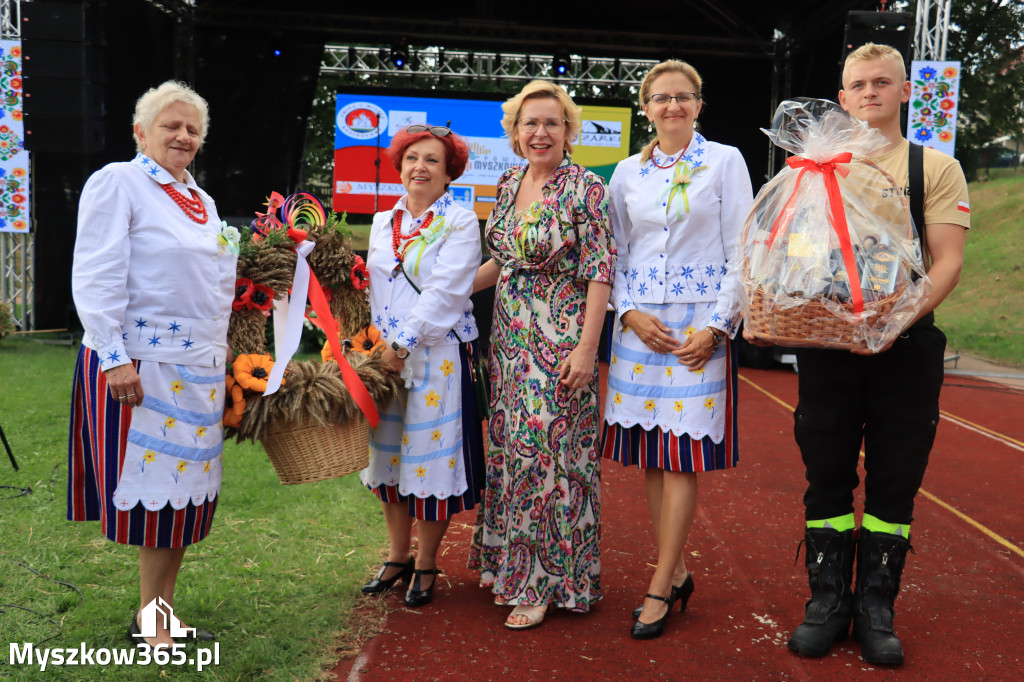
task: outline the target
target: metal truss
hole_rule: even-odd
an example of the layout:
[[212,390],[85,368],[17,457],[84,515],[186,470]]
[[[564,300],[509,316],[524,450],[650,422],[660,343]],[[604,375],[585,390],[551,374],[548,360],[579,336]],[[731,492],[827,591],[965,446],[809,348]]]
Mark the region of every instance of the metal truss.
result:
[[[34,235],[30,233],[0,233],[0,302],[5,302],[10,304],[15,323],[21,330],[34,329]],[[4,39],[20,39],[21,15],[21,0],[0,0],[0,36]]]
[[437,47],[428,47],[421,49],[407,48],[407,62],[402,66],[397,66],[392,58],[390,49],[364,46],[326,45],[321,72],[336,73],[418,76],[441,78],[477,78],[499,81],[527,81],[537,78],[555,79],[564,84],[579,85],[638,86],[648,70],[659,62],[654,60],[583,57],[576,55],[564,55],[571,60],[564,75],[556,73],[553,55],[447,50]]
[[944,61],[946,58],[951,8],[951,0],[918,0],[916,11],[916,22],[914,59],[921,61],[927,60]]

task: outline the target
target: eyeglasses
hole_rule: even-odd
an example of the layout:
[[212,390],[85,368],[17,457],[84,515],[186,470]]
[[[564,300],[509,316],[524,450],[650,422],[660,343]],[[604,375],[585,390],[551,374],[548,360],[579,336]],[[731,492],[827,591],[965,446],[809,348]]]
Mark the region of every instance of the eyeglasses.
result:
[[543,127],[548,131],[557,133],[564,127],[565,123],[563,120],[553,118],[542,121],[535,119],[528,119],[520,121],[519,125],[522,130],[528,133],[534,133]]
[[666,104],[675,99],[678,104],[683,105],[690,103],[701,98],[701,94],[694,92],[687,92],[683,91],[675,95],[671,95],[660,93],[651,95],[646,102],[653,102],[657,104]]
[[429,126],[421,124],[415,124],[407,127],[407,133],[414,134],[425,132],[429,132],[436,137],[445,137],[451,134],[451,129],[443,126]]

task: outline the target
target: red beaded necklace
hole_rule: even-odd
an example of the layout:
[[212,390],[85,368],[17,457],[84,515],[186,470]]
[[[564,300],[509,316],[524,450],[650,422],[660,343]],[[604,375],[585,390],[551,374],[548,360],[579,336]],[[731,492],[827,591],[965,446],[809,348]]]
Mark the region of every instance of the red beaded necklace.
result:
[[[655,158],[654,154],[652,149],[651,157],[651,161],[655,166],[659,168],[666,169],[670,168],[675,164],[672,162],[665,166],[658,164]],[[679,159],[683,156],[688,148],[689,145],[693,138],[691,136],[691,139],[679,154]]]
[[168,183],[159,185],[168,194],[190,219],[199,224],[205,224],[208,219],[208,212],[200,197],[194,189],[190,188],[191,200],[179,192]]
[[403,209],[395,209],[393,214],[392,229],[392,243],[393,249],[396,259],[400,262],[404,262],[404,254],[400,249],[401,240],[410,241],[420,235],[421,231],[430,225],[434,217],[433,211],[430,213],[420,226],[408,235],[401,234],[401,226],[403,214]]

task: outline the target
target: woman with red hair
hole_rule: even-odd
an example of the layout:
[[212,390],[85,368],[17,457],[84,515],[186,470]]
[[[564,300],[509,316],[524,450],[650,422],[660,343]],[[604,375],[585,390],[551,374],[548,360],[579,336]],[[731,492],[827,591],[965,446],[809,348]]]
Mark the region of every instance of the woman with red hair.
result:
[[[365,594],[385,593],[400,579],[411,583],[404,599],[407,606],[418,607],[431,601],[437,573],[436,555],[452,514],[476,506],[483,486],[482,433],[473,398],[469,358],[478,336],[470,295],[481,257],[480,227],[475,213],[456,204],[448,190],[449,184],[463,173],[468,160],[468,146],[446,126],[411,125],[395,135],[387,151],[407,193],[390,210],[375,214],[370,235],[367,260],[372,321],[386,341],[382,359],[405,378],[409,393],[393,400],[381,410],[381,423],[371,431],[369,466],[361,472],[361,481],[381,499],[389,537],[388,559],[374,579],[361,588]],[[418,556],[411,555],[412,519],[418,522]]]

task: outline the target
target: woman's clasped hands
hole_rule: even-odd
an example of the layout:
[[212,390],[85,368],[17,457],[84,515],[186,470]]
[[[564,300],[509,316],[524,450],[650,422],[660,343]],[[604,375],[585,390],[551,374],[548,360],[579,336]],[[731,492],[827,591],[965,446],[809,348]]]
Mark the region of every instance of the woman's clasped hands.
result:
[[690,335],[685,341],[681,342],[672,337],[670,328],[654,316],[637,310],[630,310],[622,316],[622,322],[631,329],[648,348],[657,353],[669,353],[676,356],[681,364],[686,365],[692,371],[701,370],[713,354],[716,346],[714,335],[707,329],[700,330]]

